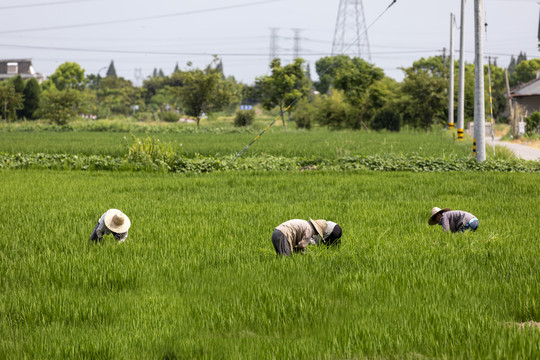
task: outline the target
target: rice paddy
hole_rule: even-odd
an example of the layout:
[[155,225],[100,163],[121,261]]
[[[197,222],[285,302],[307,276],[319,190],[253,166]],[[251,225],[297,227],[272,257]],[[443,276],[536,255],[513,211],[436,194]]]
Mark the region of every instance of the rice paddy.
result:
[[[540,329],[519,326],[519,322],[540,321],[539,237],[532,229],[540,211],[538,174],[463,173],[421,174],[407,173],[261,172],[208,174],[198,176],[173,174],[19,170],[1,172],[0,275],[0,358],[45,358],[148,359],[217,358],[537,358],[540,354]],[[285,259],[276,258],[270,239],[274,227],[289,218],[324,218],[338,222],[344,228],[343,245],[337,249],[309,248],[308,253]],[[471,210],[481,221],[477,233],[447,234],[426,224],[432,205]],[[89,245],[88,238],[99,216],[111,206],[128,213],[133,224],[126,242],[118,245],[110,235],[102,245]]]

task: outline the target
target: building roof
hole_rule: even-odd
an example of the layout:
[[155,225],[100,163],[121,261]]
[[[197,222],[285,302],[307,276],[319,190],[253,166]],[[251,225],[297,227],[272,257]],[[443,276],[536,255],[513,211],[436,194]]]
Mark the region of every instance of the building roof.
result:
[[511,93],[512,97],[536,96],[540,96],[540,78],[537,78],[527,83],[519,85],[511,89]]
[[[34,70],[31,59],[0,59],[0,81],[8,79],[14,76],[19,75],[24,79],[32,78],[36,78],[40,82],[44,81],[44,76]],[[8,73],[8,64],[12,63],[17,63],[17,73]]]

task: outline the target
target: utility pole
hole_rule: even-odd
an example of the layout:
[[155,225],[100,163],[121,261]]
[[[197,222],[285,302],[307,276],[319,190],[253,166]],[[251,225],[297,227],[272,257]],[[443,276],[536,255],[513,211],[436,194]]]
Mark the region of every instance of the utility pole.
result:
[[462,141],[464,133],[464,98],[465,76],[464,53],[464,28],[465,6],[465,0],[461,0],[461,8],[460,31],[460,51],[459,70],[458,93],[458,106],[457,127],[458,141]]
[[514,118],[513,104],[510,90],[508,74],[508,70],[506,68],[505,71],[505,75],[506,89],[508,101],[509,110],[509,114],[510,118],[509,123],[511,126],[512,135],[515,135],[516,133],[515,123]]
[[495,156],[494,129],[493,105],[492,91],[491,76],[491,57],[488,57],[488,80],[489,90],[490,110],[490,122],[491,134],[493,151],[493,155]]
[[447,58],[446,53],[446,47],[443,47],[443,65],[445,68],[447,64],[446,61]]
[[485,141],[485,112],[484,89],[484,77],[483,54],[483,37],[484,20],[483,16],[484,10],[484,0],[474,0],[475,20],[475,88],[474,111],[474,137],[476,145],[476,158],[478,162],[482,162],[486,160]]
[[448,119],[448,129],[452,130],[454,127],[454,42],[453,38],[454,34],[454,15],[452,12],[450,15],[450,42],[449,75],[449,96]]

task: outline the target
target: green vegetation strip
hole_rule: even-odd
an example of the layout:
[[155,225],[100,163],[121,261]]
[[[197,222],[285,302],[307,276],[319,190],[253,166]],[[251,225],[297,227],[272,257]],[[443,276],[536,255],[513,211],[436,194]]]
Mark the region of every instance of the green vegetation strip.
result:
[[415,156],[408,157],[375,155],[369,156],[352,156],[333,159],[268,156],[246,157],[239,159],[230,166],[233,156],[216,157],[212,156],[198,156],[191,158],[180,156],[139,156],[115,157],[103,155],[82,156],[67,154],[18,154],[0,153],[0,169],[47,169],[62,170],[159,171],[182,173],[205,173],[217,171],[246,170],[282,171],[301,170],[311,171],[322,170],[338,170],[345,171],[364,170],[387,171],[431,172],[454,171],[487,171],[510,172],[540,172],[540,162],[536,161],[512,160],[491,160],[479,163],[475,159],[449,158],[427,158]]
[[[140,172],[135,173],[46,171],[3,171],[0,180],[0,359],[502,359],[540,359],[540,330],[520,324],[540,320],[540,289],[538,282],[540,249],[535,220],[540,212],[538,174],[457,172],[449,173],[245,172],[211,173],[206,176]],[[270,239],[274,227],[289,218],[329,218],[344,227],[343,245],[336,249],[310,247],[306,255],[297,254],[289,259],[276,258]],[[125,211],[133,222],[126,243],[118,244],[108,235],[102,245],[92,246],[87,241],[100,215],[111,206]],[[439,226],[427,226],[427,219],[432,206],[469,210],[481,220],[477,233],[444,234]]]

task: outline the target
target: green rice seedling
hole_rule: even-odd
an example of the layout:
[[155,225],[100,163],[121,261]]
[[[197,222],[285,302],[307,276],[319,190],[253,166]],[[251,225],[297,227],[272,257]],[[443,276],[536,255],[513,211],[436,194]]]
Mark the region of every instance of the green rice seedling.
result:
[[[465,172],[427,173],[358,171],[290,172],[226,172],[201,175],[185,174],[3,170],[0,181],[0,357],[37,359],[92,358],[108,359],[205,358],[273,359],[278,358],[537,358],[540,354],[540,329],[524,325],[530,321],[540,321],[539,248],[534,222],[540,209],[537,174]],[[340,248],[309,247],[307,253],[285,258],[276,257],[270,239],[274,227],[287,219],[312,217],[337,221],[345,231]],[[472,211],[481,221],[476,233],[448,234],[426,224],[433,205]],[[109,235],[101,245],[87,241],[100,215],[108,208],[119,208],[133,220],[127,241],[119,244]]]
[[[267,155],[289,157],[300,157],[330,159],[359,155],[363,156],[374,155],[416,156],[449,158],[453,157],[472,158],[472,141],[457,143],[447,133],[436,131],[428,133],[409,131],[398,133],[370,133],[346,130],[342,131],[332,131],[325,129],[315,129],[311,131],[275,129],[271,128],[267,133],[251,146],[245,156],[254,156]],[[30,132],[0,132],[0,152],[19,153],[33,153],[124,156],[128,147],[132,145],[132,132],[91,132],[87,131],[57,132],[46,131]],[[227,131],[214,133],[210,132],[171,133],[164,130],[160,133],[151,133],[133,132],[135,137],[141,139],[149,137],[163,144],[169,144],[175,148],[181,146],[182,154],[188,157],[204,156],[235,155],[254,139],[259,132],[255,130],[240,132]]]

